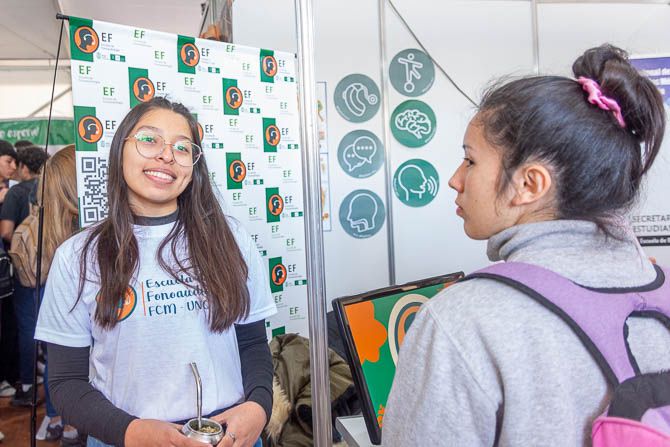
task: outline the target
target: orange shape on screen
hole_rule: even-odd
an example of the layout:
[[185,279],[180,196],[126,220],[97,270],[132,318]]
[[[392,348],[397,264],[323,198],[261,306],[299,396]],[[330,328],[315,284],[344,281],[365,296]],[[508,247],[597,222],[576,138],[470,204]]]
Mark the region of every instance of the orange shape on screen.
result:
[[374,305],[370,300],[346,307],[345,310],[358,355],[362,365],[366,361],[375,362],[379,361],[380,353],[380,349],[387,340],[387,331],[385,326],[374,318]]

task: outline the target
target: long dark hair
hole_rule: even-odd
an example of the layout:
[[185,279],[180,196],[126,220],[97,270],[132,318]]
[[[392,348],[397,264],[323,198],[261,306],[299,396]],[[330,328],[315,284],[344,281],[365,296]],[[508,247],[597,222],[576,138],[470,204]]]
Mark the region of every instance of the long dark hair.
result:
[[[249,292],[246,285],[248,268],[224,215],[210,183],[206,161],[204,156],[194,165],[191,181],[178,198],[178,213],[175,225],[160,245],[157,255],[159,266],[178,281],[180,273],[188,274],[198,281],[208,300],[210,329],[214,332],[222,332],[249,313]],[[126,138],[141,118],[148,112],[155,109],[169,110],[183,116],[189,124],[192,139],[197,145],[201,144],[196,120],[184,105],[157,97],[132,109],[120,124],[112,141],[109,157],[109,173],[107,190],[109,209],[108,217],[95,225],[86,239],[80,262],[80,277],[78,301],[83,291],[90,257],[94,252],[99,271],[100,290],[97,299],[95,319],[102,328],[111,329],[117,324],[119,305],[138,267],[139,259],[138,244],[133,231],[134,217],[128,201],[128,186],[123,175],[123,148]],[[185,237],[188,259],[182,259],[178,256],[180,244],[184,242]],[[165,261],[164,250],[170,246],[171,262]]]
[[503,192],[516,168],[529,161],[543,161],[549,165],[556,180],[556,210],[559,218],[593,221],[609,235],[608,227],[636,202],[643,176],[651,167],[659,151],[664,133],[666,117],[661,95],[652,82],[641,74],[629,63],[626,52],[610,44],[588,50],[573,63],[573,72],[576,78],[582,76],[598,82],[604,95],[616,100],[620,106],[627,127],[622,128],[617,122],[612,112],[602,110],[586,101],[587,95],[574,79],[556,76],[538,76],[520,79],[493,87],[485,94],[480,106],[478,118],[483,125],[486,138],[494,145],[501,148],[503,168],[498,187],[499,192]]

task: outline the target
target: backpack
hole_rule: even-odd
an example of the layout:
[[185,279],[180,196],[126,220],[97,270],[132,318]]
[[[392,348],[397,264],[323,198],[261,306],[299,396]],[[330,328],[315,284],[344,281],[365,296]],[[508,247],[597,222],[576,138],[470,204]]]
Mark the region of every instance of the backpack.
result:
[[499,281],[524,293],[563,319],[571,328],[598,364],[613,390],[613,396],[606,411],[594,421],[592,428],[592,443],[594,447],[670,447],[670,371],[642,374],[628,346],[626,321],[629,316],[657,318],[670,330],[670,283],[663,269],[655,265],[658,280],[651,285],[633,289],[591,289],[580,286],[554,272],[535,265],[513,262],[507,262],[493,265],[467,276],[464,280],[475,278],[485,278]]
[[[9,254],[20,283],[25,287],[36,288],[37,254],[38,226],[39,225],[38,210],[36,206],[30,205],[30,213],[15,230],[12,237]],[[41,284],[45,283],[51,260],[48,260],[43,257],[41,267],[42,273],[41,280]]]
[[14,289],[14,271],[12,261],[10,257],[5,250],[2,244],[0,242],[0,299],[3,299],[12,296]]

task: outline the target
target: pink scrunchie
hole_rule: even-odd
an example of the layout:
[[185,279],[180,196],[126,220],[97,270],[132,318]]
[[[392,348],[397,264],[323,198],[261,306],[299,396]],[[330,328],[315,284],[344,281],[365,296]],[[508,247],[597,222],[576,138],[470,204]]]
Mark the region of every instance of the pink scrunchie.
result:
[[582,89],[588,93],[588,101],[590,104],[597,105],[600,109],[612,112],[621,128],[626,128],[626,124],[623,117],[619,104],[613,99],[603,95],[599,84],[595,80],[581,76],[576,80],[582,87]]

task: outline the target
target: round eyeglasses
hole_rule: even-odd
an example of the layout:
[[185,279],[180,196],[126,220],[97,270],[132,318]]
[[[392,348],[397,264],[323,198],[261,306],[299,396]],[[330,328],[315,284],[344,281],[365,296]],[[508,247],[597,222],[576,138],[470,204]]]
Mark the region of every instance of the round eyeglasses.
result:
[[185,167],[190,167],[196,164],[202,155],[202,150],[198,145],[187,139],[180,140],[173,143],[166,143],[162,136],[152,132],[145,131],[141,131],[126,139],[133,139],[138,153],[145,158],[156,158],[162,154],[165,146],[169,146],[174,160],[179,165]]

